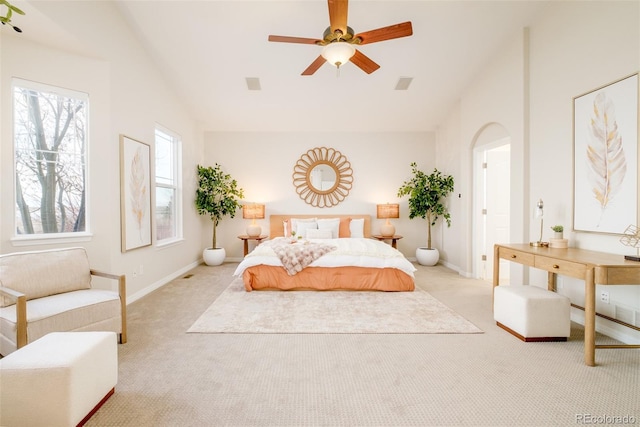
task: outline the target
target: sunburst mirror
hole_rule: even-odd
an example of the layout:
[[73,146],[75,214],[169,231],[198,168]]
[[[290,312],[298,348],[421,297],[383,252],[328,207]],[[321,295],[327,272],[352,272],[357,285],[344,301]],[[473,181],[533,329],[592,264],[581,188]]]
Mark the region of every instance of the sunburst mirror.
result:
[[342,153],[332,148],[316,147],[303,154],[294,166],[293,183],[297,193],[307,204],[321,208],[335,206],[345,199],[352,187],[353,179],[353,172],[350,163]]

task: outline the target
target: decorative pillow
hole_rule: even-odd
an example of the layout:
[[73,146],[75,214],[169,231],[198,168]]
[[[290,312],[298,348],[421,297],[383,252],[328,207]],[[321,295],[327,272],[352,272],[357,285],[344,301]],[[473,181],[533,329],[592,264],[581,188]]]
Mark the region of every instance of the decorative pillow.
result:
[[[318,218],[292,218],[289,220],[290,228],[289,233],[290,231],[290,233],[294,231],[298,234],[298,224],[301,223],[316,223],[317,219]],[[317,225],[316,227],[313,228],[317,228]]]
[[331,239],[333,238],[331,229],[306,229],[306,238],[309,239]]
[[303,238],[307,238],[307,230],[312,229],[317,229],[317,223],[316,221],[310,222],[302,222],[298,221],[296,227],[296,236],[300,236]]
[[319,230],[330,230],[331,234],[331,238],[338,238],[339,234],[340,218],[333,218],[329,219],[318,219],[317,222]]
[[359,218],[361,219],[351,219],[350,224],[350,229],[351,237],[354,238],[364,238],[364,218]]
[[338,237],[351,237],[351,231],[349,231],[349,223],[351,223],[351,218],[340,218],[340,227],[338,230]]
[[289,220],[284,220],[283,223],[283,236],[286,237],[291,237],[291,233],[290,224]]

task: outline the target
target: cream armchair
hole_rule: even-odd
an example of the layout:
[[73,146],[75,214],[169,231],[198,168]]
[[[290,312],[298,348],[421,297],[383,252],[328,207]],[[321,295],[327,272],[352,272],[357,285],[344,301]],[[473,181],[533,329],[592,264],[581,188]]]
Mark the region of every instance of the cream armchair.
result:
[[[51,250],[13,253],[0,256],[0,353],[4,356],[51,332],[90,331],[112,331],[119,334],[121,343],[126,343],[126,280],[124,275],[115,275],[90,269],[87,253],[83,247]],[[91,283],[92,276],[99,276],[118,281],[118,292],[92,288]]]

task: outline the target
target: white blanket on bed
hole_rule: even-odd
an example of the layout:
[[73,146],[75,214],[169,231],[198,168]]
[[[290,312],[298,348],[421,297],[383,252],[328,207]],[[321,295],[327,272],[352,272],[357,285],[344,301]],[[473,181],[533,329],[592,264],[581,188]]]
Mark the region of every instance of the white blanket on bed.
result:
[[[315,242],[320,242],[336,247],[336,250],[325,254],[311,263],[309,267],[331,267],[354,266],[382,268],[397,268],[414,278],[415,268],[398,250],[383,242],[366,238],[341,238],[337,239],[309,239]],[[241,261],[233,275],[241,276],[247,267],[259,265],[284,266],[271,246],[281,244],[283,240],[288,238],[279,237],[261,243]]]

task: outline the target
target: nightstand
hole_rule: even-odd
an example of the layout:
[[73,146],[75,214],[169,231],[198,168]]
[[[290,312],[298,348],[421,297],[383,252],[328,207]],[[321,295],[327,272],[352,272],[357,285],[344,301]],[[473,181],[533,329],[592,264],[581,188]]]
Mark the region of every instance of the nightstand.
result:
[[390,240],[392,241],[391,246],[396,249],[397,249],[397,241],[403,238],[403,236],[401,235],[386,236],[378,235],[373,235],[372,237],[380,241]]
[[245,256],[249,253],[248,246],[248,242],[249,240],[253,240],[257,241],[257,245],[259,245],[261,241],[267,238],[269,236],[263,235],[257,236],[239,235],[238,238],[242,240],[243,240],[244,246],[244,256]]

